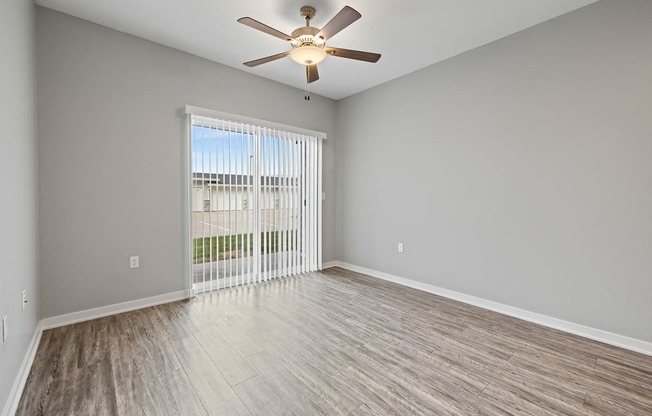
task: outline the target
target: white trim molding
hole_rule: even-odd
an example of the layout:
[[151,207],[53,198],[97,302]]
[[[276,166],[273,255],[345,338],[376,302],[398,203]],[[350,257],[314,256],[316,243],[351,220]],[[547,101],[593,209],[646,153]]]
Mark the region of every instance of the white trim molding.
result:
[[35,328],[35,330],[20,368],[11,390],[3,411],[1,416],[13,416],[16,412],[28,377],[39,345],[42,333],[42,329],[39,322]]
[[322,270],[334,267],[344,267],[340,265],[342,264],[342,263],[338,261],[330,261],[328,262],[322,263]]
[[40,323],[42,330],[50,329],[81,322],[140,309],[158,305],[187,299],[191,297],[190,290],[184,290],[125,302],[72,313],[57,316],[43,319]]
[[409,287],[482,308],[572,334],[647,355],[652,356],[652,343],[571,322],[511,306],[443,288],[355,265],[339,261],[324,263],[323,268],[338,267]]

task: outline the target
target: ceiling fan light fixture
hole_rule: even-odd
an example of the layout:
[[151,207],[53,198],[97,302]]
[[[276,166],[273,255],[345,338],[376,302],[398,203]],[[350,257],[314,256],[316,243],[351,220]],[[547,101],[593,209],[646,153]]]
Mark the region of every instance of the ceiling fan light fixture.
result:
[[290,52],[290,57],[296,62],[303,65],[313,65],[318,63],[322,61],[327,55],[325,51],[321,48],[316,46],[307,45],[305,46],[301,46],[294,49]]

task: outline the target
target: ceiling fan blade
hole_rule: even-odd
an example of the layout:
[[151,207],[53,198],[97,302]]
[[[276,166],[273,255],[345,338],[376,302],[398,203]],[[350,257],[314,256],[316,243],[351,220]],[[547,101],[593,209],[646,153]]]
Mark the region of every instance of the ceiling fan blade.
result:
[[263,32],[286,41],[291,41],[296,40],[288,35],[258,21],[249,17],[242,17],[237,21],[245,25]]
[[281,53],[262,58],[250,61],[244,63],[244,65],[249,67],[253,67],[266,63],[282,58],[287,56],[291,53],[289,52],[285,52]]
[[307,65],[306,68],[307,81],[308,83],[312,83],[318,80],[319,76],[317,67],[316,63],[312,65]]
[[325,40],[332,38],[336,34],[360,18],[361,18],[361,14],[349,6],[346,6],[327,23],[315,37],[321,37]]
[[367,52],[333,47],[327,47],[323,49],[327,52],[326,53],[333,56],[375,63],[381,58],[381,54]]

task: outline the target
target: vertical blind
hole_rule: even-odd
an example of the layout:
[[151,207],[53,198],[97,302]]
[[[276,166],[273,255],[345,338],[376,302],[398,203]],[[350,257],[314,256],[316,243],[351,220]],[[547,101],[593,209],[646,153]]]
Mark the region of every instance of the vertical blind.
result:
[[191,254],[193,289],[198,293],[310,272],[321,268],[321,178],[322,140],[314,136],[253,124],[191,114],[190,127],[191,233]]

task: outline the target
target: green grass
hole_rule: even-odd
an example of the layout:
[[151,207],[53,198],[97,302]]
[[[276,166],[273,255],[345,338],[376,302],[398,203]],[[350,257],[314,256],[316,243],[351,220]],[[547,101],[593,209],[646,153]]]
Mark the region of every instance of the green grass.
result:
[[[252,252],[254,242],[252,233],[248,234],[238,234],[234,235],[197,238],[193,239],[193,264],[201,263],[239,257],[243,255],[245,251]],[[280,232],[276,231],[261,232],[261,252],[268,252],[273,253],[278,251],[279,245]],[[282,233],[286,240],[286,247],[291,248],[293,243],[290,239],[294,232]]]

